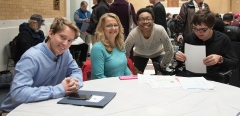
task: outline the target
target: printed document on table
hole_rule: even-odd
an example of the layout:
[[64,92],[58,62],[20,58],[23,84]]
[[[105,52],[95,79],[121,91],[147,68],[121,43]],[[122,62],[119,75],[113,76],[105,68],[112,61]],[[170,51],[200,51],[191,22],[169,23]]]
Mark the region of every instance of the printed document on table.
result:
[[146,75],[138,74],[138,83],[141,84],[148,83],[147,80],[147,78],[151,75]]
[[176,87],[181,86],[180,82],[176,78],[175,76],[168,76],[156,75],[152,75],[148,78],[147,79],[147,80],[149,84],[152,88],[163,88]]
[[206,73],[206,66],[203,62],[203,60],[206,56],[206,46],[204,45],[192,45],[185,43],[185,48],[184,50],[187,60],[185,61],[186,69],[187,70],[194,73]]
[[103,98],[104,100],[104,96],[92,95],[92,96],[89,100],[85,100],[88,102],[100,102]]
[[209,89],[213,89],[214,85],[208,81],[203,77],[178,77],[178,78],[183,89],[198,89],[202,90]]
[[82,25],[81,30],[80,28],[81,32],[86,32],[86,31],[88,28],[90,24],[89,22],[83,22]]

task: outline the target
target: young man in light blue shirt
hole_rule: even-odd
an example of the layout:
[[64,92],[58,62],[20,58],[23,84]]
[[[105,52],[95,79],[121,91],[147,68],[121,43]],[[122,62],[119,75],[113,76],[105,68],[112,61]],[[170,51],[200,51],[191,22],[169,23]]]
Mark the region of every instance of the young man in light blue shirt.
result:
[[37,45],[31,48],[24,53],[19,61],[16,65],[14,73],[14,78],[11,87],[10,91],[7,95],[5,101],[2,102],[1,108],[3,111],[3,115],[11,111],[22,103],[35,102],[44,100],[53,99],[59,98],[69,94],[78,92],[79,88],[83,86],[82,76],[82,72],[71,55],[68,49],[70,47],[73,40],[78,37],[79,29],[72,23],[60,17],[54,19],[52,26],[51,24],[48,38],[44,42]]

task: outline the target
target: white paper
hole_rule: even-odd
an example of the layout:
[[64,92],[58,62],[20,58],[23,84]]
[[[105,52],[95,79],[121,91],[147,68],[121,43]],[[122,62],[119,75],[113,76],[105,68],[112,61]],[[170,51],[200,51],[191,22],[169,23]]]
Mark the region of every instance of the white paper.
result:
[[163,88],[176,87],[181,86],[180,82],[176,78],[175,76],[166,76],[156,75],[152,76],[152,74],[147,80],[149,84],[152,88]]
[[206,56],[206,46],[204,45],[199,46],[201,45],[196,46],[198,45],[192,45],[185,43],[185,49],[184,49],[187,60],[185,62],[186,70],[187,70],[194,73],[204,73],[208,72],[206,70],[206,66],[203,62],[203,60]]
[[183,89],[198,89],[200,90],[213,89],[214,85],[208,81],[203,77],[187,77],[189,78],[185,77],[178,77],[178,78]]
[[72,45],[79,45],[85,43],[80,37],[76,38],[72,43]]
[[103,96],[92,95],[90,99],[85,101],[89,102],[99,102],[105,97]]
[[83,22],[80,30],[82,31],[80,32],[86,32],[86,31],[88,28],[90,23],[88,22]]
[[147,80],[147,78],[151,75],[146,75],[138,74],[138,83],[141,84],[148,83]]

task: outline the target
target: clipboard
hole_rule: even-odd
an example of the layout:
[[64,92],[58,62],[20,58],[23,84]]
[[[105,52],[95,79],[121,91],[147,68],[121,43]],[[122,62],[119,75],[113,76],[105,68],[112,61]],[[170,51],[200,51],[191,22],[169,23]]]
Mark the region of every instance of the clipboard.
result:
[[90,24],[89,22],[83,22],[80,30],[82,31],[80,32],[86,32],[86,31],[88,28]]
[[98,108],[102,108],[104,107],[115,97],[116,93],[114,92],[107,92],[95,91],[91,91],[79,90],[78,93],[81,94],[89,94],[93,95],[104,96],[104,97],[101,101],[97,102],[89,102],[86,100],[79,100],[69,99],[66,97],[57,102],[57,104],[70,104],[80,106],[94,107]]

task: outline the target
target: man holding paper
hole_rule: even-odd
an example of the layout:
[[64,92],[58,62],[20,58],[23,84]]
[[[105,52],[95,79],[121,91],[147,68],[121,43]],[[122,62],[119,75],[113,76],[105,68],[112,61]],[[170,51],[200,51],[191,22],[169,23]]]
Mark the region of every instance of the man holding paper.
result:
[[[212,30],[215,22],[215,18],[213,13],[209,10],[208,9],[204,9],[195,13],[192,19],[191,23],[193,27],[193,33],[188,34],[185,38],[184,40],[182,49],[175,54],[175,59],[181,63],[185,62],[186,66],[186,71],[185,76],[204,76],[206,79],[215,81],[219,82],[223,82],[223,78],[222,77],[217,75],[221,72],[225,72],[231,70],[236,70],[239,66],[239,64],[237,58],[230,41],[229,37],[217,31]],[[199,69],[203,69],[203,67],[199,65],[203,65],[207,66],[206,67],[206,71],[204,74],[203,72],[198,70]],[[195,62],[198,62],[198,66],[194,63],[189,63],[188,60],[195,60]],[[198,60],[197,59],[202,56],[198,54],[205,54],[205,55],[202,60]],[[194,49],[189,49],[191,48],[195,48],[200,46],[204,46],[198,50]],[[187,55],[186,51],[190,51]],[[200,53],[201,49],[203,52],[204,53]],[[197,69],[194,73],[194,68]],[[187,67],[191,67],[191,64],[193,68],[189,68]],[[192,51],[190,50],[196,50],[194,51],[190,52]],[[188,49],[185,48],[188,47]],[[195,55],[195,59],[194,58]]]
[[76,24],[80,31],[80,38],[82,38],[85,43],[89,45],[90,43],[90,38],[91,40],[90,36],[85,33],[88,28],[90,20],[91,14],[89,10],[87,10],[88,3],[86,1],[82,1],[80,4],[80,8],[77,10],[76,11],[74,14],[74,20],[76,23]]

